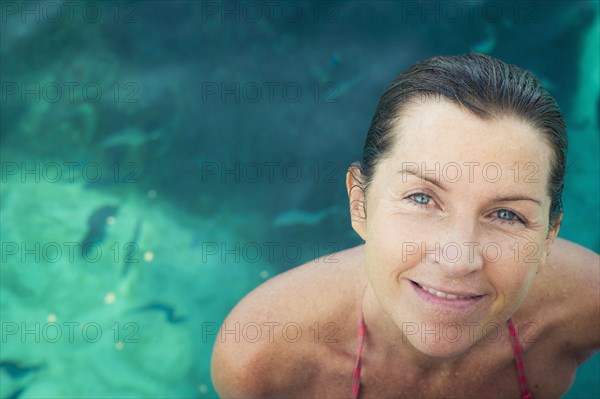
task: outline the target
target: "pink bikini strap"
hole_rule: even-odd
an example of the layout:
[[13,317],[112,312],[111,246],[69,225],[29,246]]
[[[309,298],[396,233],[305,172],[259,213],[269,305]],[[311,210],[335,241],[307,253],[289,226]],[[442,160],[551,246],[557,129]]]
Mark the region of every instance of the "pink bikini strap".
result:
[[352,387],[353,395],[353,399],[357,399],[359,394],[360,386],[361,360],[361,356],[363,351],[364,341],[366,333],[366,327],[364,323],[364,318],[361,310],[361,314],[360,321],[358,327],[358,335],[359,341],[357,355],[353,375]]
[[529,390],[522,357],[522,348],[518,338],[518,335],[512,318],[509,318],[507,322],[510,338],[512,344],[515,360],[515,362],[518,374],[522,399],[529,399],[533,398],[532,392]]

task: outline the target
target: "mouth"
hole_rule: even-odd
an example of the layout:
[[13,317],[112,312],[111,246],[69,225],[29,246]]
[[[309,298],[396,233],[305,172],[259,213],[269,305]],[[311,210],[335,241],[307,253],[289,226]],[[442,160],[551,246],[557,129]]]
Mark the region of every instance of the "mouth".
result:
[[425,309],[433,310],[443,308],[450,310],[453,312],[470,312],[474,311],[482,306],[487,295],[474,292],[462,291],[464,292],[449,292],[443,291],[409,280],[414,289],[415,292],[424,302]]
[[474,299],[479,298],[485,296],[482,294],[466,292],[449,292],[441,291],[425,285],[418,283],[414,281],[410,280],[413,285],[426,292],[436,297],[445,299],[450,300],[455,300]]

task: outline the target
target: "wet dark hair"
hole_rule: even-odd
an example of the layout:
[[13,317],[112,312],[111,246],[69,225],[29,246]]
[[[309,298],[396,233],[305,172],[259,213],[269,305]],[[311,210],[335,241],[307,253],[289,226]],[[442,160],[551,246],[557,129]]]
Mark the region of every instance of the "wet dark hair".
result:
[[[355,176],[360,188],[366,193],[371,182],[378,162],[389,154],[394,143],[393,130],[408,105],[427,99],[442,99],[455,103],[483,120],[488,120],[503,116],[515,116],[529,124],[542,133],[550,145],[553,153],[548,190],[551,201],[549,220],[550,229],[554,228],[557,218],[562,211],[562,196],[568,142],[564,117],[556,101],[533,74],[514,65],[510,65],[490,56],[476,53],[457,56],[437,56],[418,62],[399,75],[381,97],[369,128],[363,152],[362,162],[356,162],[352,164],[361,172],[361,176]],[[363,211],[366,216],[366,206]]]

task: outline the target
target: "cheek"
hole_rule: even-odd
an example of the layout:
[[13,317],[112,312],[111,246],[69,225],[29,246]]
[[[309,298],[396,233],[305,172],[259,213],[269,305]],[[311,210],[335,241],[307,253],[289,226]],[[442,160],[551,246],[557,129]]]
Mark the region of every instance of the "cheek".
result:
[[513,295],[527,287],[531,280],[535,275],[535,269],[529,265],[515,264],[511,262],[500,262],[496,263],[483,265],[484,267],[487,278],[498,291],[504,293]]
[[435,235],[431,224],[423,223],[422,219],[404,215],[382,212],[377,215],[373,214],[369,215],[369,220],[367,224],[367,239],[365,243],[367,272],[370,282],[382,300],[386,292],[397,293],[400,275],[418,266],[424,259],[420,249]]
[[371,240],[373,250],[381,258],[385,258],[388,264],[394,264],[396,268],[409,268],[413,267],[422,260],[420,248],[433,248],[440,231],[432,220],[417,212],[413,213],[400,213],[405,210],[396,211],[392,205],[386,209],[382,208],[380,213],[372,215],[367,227],[367,241]]
[[[501,256],[494,262],[489,261],[494,257],[489,254],[483,270],[486,274],[486,278],[491,284],[495,292],[495,299],[494,304],[497,313],[501,313],[509,316],[514,313],[525,299],[535,278],[538,264],[534,257],[527,251],[518,251],[519,243],[509,245],[504,245],[500,247],[501,251]],[[526,259],[531,261],[525,262]]]
[[485,234],[482,241],[481,253],[490,269],[498,269],[498,273],[512,275],[516,282],[523,280],[533,272],[534,275],[540,263],[544,261],[545,245],[545,240],[537,232],[527,231],[523,231],[513,234]]
[[397,215],[384,213],[371,218],[367,226],[367,245],[375,258],[376,256],[382,264],[381,266],[387,265],[390,268],[406,268],[413,264],[412,260],[414,253],[413,247],[418,246],[430,240],[434,233],[431,224],[423,223],[422,219],[412,217],[405,215]]

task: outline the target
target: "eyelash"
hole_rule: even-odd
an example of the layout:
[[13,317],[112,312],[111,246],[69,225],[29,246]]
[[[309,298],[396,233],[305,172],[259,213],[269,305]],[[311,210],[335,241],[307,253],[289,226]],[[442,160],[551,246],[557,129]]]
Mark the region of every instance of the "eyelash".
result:
[[[498,218],[500,224],[506,224],[510,225],[521,224],[526,226],[527,224],[526,220],[522,217],[516,213],[508,209],[502,208],[493,212],[496,214],[503,211],[507,212],[513,215],[515,219],[513,220],[509,220]],[[412,205],[421,209],[428,209],[430,204],[423,204],[412,198],[418,196],[424,196],[429,198],[429,200],[433,200],[433,197],[430,195],[422,192],[418,192],[410,195],[406,197]]]

